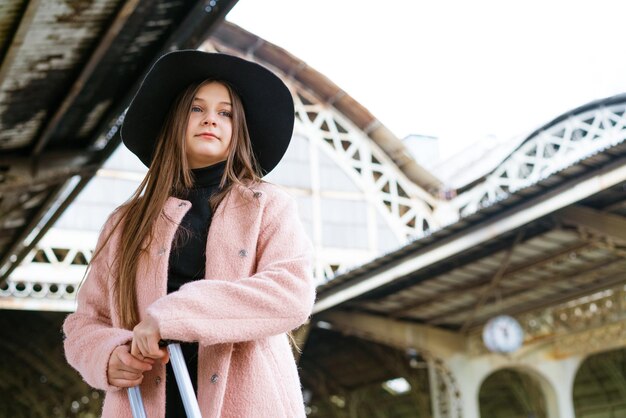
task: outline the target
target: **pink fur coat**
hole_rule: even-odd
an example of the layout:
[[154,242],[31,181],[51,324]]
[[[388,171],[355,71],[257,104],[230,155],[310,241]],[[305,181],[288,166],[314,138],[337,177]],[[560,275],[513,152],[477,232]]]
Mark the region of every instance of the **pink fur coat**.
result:
[[[315,295],[311,264],[311,245],[298,218],[295,201],[276,186],[264,182],[250,189],[239,187],[228,195],[214,214],[207,241],[206,254],[206,279],[185,284],[176,293],[166,294],[169,252],[175,231],[190,206],[190,202],[170,197],[162,211],[173,223],[161,216],[157,223],[157,233],[147,255],[140,262],[138,267],[137,290],[140,318],[150,315],[158,321],[163,339],[199,342],[198,397],[203,417],[244,418],[262,417],[287,418],[305,417],[299,377],[286,333],[305,322],[311,312]],[[66,338],[64,343],[67,360],[92,387],[106,391],[102,417],[131,417],[127,391],[108,385],[107,362],[115,347],[131,342],[133,332],[120,328],[112,291],[114,269],[110,269],[119,243],[121,228],[117,228],[104,249],[91,266],[87,277],[78,294],[77,311],[68,316],[63,327]],[[148,418],[163,417],[165,412],[165,367],[156,363],[152,370],[145,373],[141,389]],[[105,225],[97,243],[100,248],[120,213],[114,212]]]

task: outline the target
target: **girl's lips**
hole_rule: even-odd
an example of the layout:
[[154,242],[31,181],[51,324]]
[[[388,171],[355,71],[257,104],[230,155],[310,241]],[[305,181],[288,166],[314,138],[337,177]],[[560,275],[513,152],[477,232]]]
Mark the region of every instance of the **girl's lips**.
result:
[[210,139],[218,139],[217,136],[211,133],[200,133],[202,134],[196,135],[203,138]]

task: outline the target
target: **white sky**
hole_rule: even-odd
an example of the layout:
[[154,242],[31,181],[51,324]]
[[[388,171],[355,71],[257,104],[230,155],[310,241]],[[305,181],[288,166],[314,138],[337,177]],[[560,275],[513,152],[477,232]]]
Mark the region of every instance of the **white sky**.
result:
[[626,1],[592,0],[463,1],[428,0],[240,0],[226,19],[285,49],[325,75],[367,108],[400,138],[412,133],[438,136],[441,141],[440,150],[443,158],[458,152],[473,142],[492,136],[502,141],[528,132],[566,111],[595,99],[626,92]]

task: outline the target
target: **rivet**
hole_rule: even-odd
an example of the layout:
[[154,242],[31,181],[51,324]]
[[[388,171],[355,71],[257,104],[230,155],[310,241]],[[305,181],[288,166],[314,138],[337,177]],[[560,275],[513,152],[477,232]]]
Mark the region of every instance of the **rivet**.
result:
[[210,13],[212,11],[212,7],[210,6],[206,6],[205,9],[204,9],[206,13]]
[[241,257],[246,257],[247,255],[247,251],[245,249],[241,249],[238,254]]
[[213,374],[210,379],[213,384],[217,383],[217,382],[219,378],[218,374]]

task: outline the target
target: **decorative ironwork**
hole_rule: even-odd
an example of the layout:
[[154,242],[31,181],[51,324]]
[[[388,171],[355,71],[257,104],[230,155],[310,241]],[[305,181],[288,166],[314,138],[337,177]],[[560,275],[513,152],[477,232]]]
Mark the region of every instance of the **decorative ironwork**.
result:
[[52,229],[27,256],[24,261],[0,287],[0,308],[9,309],[22,309],[52,311],[73,311],[75,307],[75,300],[76,292],[84,275],[87,264],[91,258],[97,234],[93,233],[62,231]]
[[626,286],[606,290],[577,300],[572,302],[547,309],[539,315],[541,321],[530,316],[526,320],[530,338],[537,338],[554,335],[554,352],[557,357],[565,357],[577,354],[582,355],[623,347],[626,343]]
[[296,130],[310,141],[315,141],[319,148],[342,168],[366,195],[367,200],[375,204],[381,214],[387,220],[396,236],[402,241],[419,238],[434,229],[438,229],[438,223],[434,215],[436,199],[409,181],[378,146],[364,133],[331,106],[321,102],[304,89],[297,89],[295,96],[296,110]]
[[529,138],[488,176],[480,183],[450,201],[457,211],[460,218],[468,216],[482,208],[487,207],[504,199],[509,196],[573,165],[580,161],[621,143],[626,139],[626,102],[609,105],[599,104],[595,107],[575,113],[563,120],[545,128]]
[[[561,358],[576,355],[586,355],[615,348],[623,347],[626,343],[626,285],[609,289],[568,302],[518,316],[518,320],[524,329],[525,335],[525,345],[530,345],[536,343],[548,344],[555,357]],[[480,333],[471,333],[469,341],[470,352],[475,355],[488,353],[480,338]]]
[[[318,99],[313,92],[282,74],[294,95],[296,108],[296,135],[305,138],[337,163],[362,191],[364,198],[374,206],[399,240],[417,239],[480,209],[493,204],[562,170],[577,162],[622,142],[626,137],[626,102],[587,108],[547,127],[528,139],[481,183],[450,201],[438,200],[408,180],[371,138],[331,105]],[[43,271],[28,273],[24,278],[15,273],[0,289],[0,306],[7,306],[9,298],[16,300],[72,300],[84,269],[55,261],[60,269],[76,268],[76,272],[65,271],[73,277],[51,282]],[[373,256],[371,250],[351,253],[350,257],[342,257],[340,262],[321,253],[316,255],[315,274],[319,282],[324,282]],[[28,270],[39,262],[33,259],[37,254],[46,253],[45,246],[39,246],[19,268]],[[83,257],[88,260],[91,249],[85,249]],[[319,219],[314,222],[314,229],[321,227]],[[50,250],[58,244],[49,244]],[[25,199],[38,197],[25,195]],[[322,248],[318,239],[317,247]],[[7,222],[13,222],[9,216]],[[67,247],[68,252],[75,251]]]
[[436,404],[432,406],[437,409],[441,418],[462,418],[463,414],[462,412],[461,391],[453,374],[447,367],[444,361],[427,352],[419,352],[427,360],[428,368],[432,371],[430,383],[431,396]]
[[[417,239],[440,227],[434,213],[439,200],[411,182],[365,132],[357,127],[331,105],[320,100],[305,86],[300,85],[278,68],[272,67],[275,72],[280,75],[293,93],[296,110],[295,135],[300,135],[316,144],[318,148],[336,162],[365,194],[367,200],[373,203],[401,242],[411,239]],[[242,55],[239,51],[231,49],[214,41],[204,43],[202,49]],[[259,61],[253,54],[246,54],[245,59]],[[265,66],[269,63],[259,62]]]

